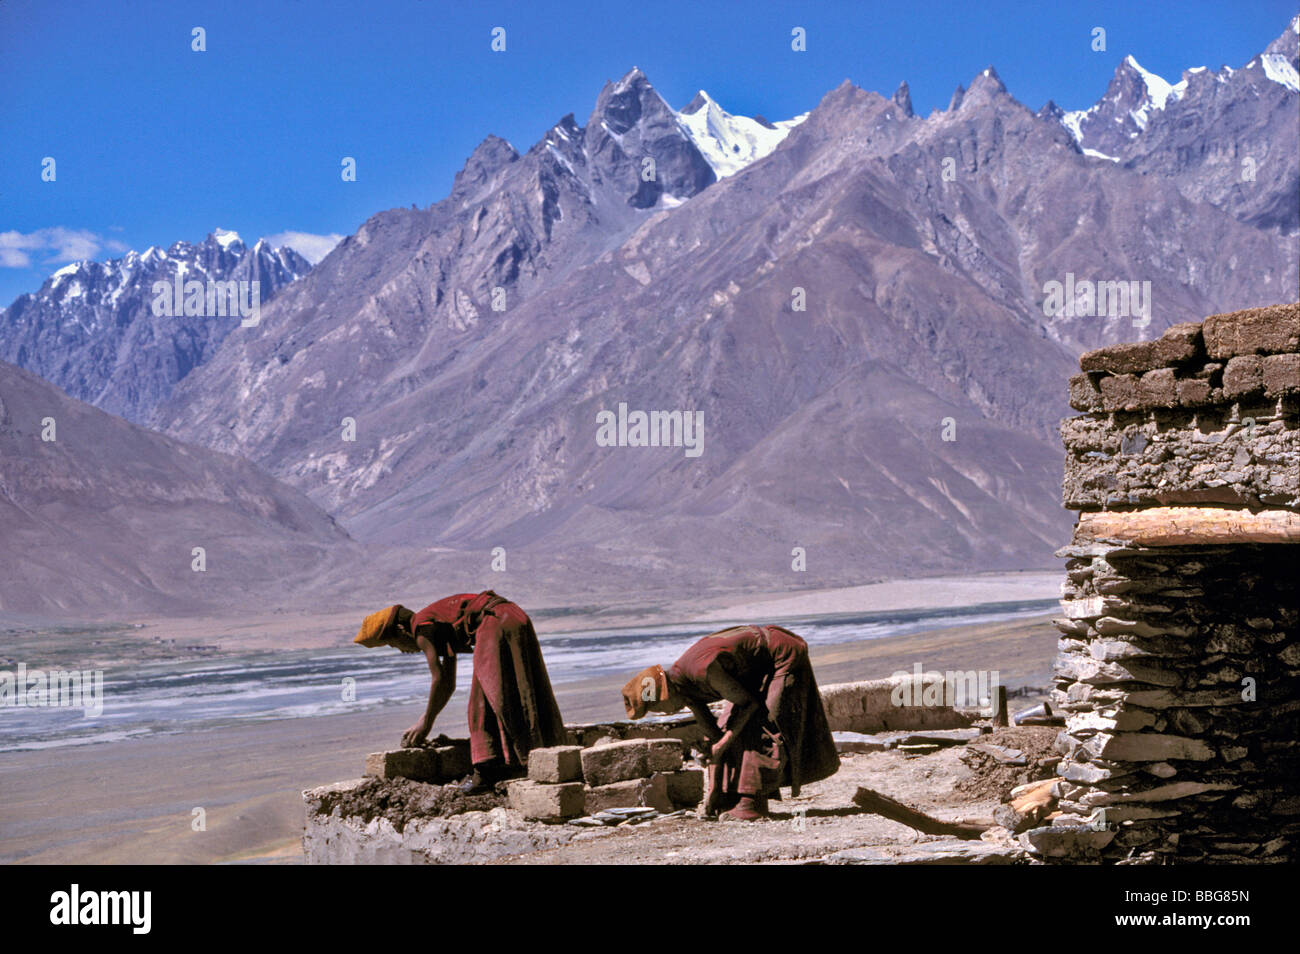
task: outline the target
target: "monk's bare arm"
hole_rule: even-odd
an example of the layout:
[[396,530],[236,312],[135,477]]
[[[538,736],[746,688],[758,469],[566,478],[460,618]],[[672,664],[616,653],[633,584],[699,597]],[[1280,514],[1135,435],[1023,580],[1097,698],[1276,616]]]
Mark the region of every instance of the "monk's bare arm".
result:
[[439,657],[433,644],[423,636],[415,636],[416,643],[424,654],[431,674],[431,683],[429,697],[423,717],[403,735],[402,742],[404,747],[418,746],[427,736],[439,714],[447,704],[455,690],[456,670],[456,656]]
[[703,731],[710,745],[714,744],[721,739],[723,732],[718,724],[717,719],[710,708],[704,702],[688,700],[687,705],[694,715],[697,723]]
[[718,758],[728,750],[735,737],[741,733],[752,717],[766,709],[764,703],[747,689],[722,666],[715,662],[708,670],[709,685],[725,699],[732,703],[732,712],[725,732],[720,740],[714,745],[713,756]]

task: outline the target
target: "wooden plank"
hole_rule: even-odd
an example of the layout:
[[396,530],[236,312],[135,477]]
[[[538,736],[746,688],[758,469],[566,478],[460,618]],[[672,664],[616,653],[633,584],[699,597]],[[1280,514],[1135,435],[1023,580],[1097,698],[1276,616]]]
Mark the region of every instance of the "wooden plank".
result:
[[1097,540],[1111,540],[1151,547],[1243,543],[1300,543],[1300,514],[1286,510],[1266,510],[1255,513],[1246,510],[1208,507],[1181,506],[1148,508],[1134,511],[1081,512],[1074,534],[1075,543]]
[[911,808],[893,799],[865,787],[859,787],[853,798],[854,804],[866,811],[906,825],[927,834],[950,835],[967,840],[978,839],[984,830],[992,826],[975,823],[943,821]]

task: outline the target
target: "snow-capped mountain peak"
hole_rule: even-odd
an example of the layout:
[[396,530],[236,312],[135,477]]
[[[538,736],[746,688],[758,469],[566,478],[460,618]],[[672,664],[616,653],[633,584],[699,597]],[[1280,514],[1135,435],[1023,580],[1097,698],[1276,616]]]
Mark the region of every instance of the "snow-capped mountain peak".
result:
[[156,283],[196,282],[258,282],[260,302],[270,301],[280,290],[310,270],[310,264],[289,246],[273,250],[265,239],[249,250],[234,231],[216,229],[200,244],[177,240],[166,250],[152,245],[142,254],[132,250],[121,257],[103,261],[77,260],[55,270],[37,292],[20,296],[11,306],[0,311],[0,360],[15,363],[51,381],[76,398],[140,422],[196,364],[201,363],[239,323],[241,317],[221,314],[155,315]]
[[761,117],[752,118],[730,114],[701,89],[684,108],[676,113],[678,122],[708,163],[719,179],[732,175],[769,154],[780,144],[793,128],[805,120],[807,113],[782,122],[771,123]]
[[212,235],[216,242],[224,249],[229,249],[233,245],[238,244],[242,245],[242,241],[239,234],[235,231],[231,230],[225,230],[218,227],[214,229]]
[[[1226,65],[1212,74],[1204,65],[1185,70],[1180,81],[1172,84],[1159,75],[1143,67],[1133,55],[1127,55],[1116,69],[1105,95],[1088,109],[1063,112],[1058,119],[1085,155],[1112,160],[1122,155],[1147,132],[1148,125],[1155,115],[1184,100],[1196,84],[1209,81],[1201,76],[1208,73],[1219,84],[1233,82],[1234,70]],[[1297,71],[1297,31],[1300,26],[1300,16],[1290,22],[1286,31],[1244,67],[1243,71],[1260,69],[1266,79],[1292,92],[1300,92],[1300,75]]]

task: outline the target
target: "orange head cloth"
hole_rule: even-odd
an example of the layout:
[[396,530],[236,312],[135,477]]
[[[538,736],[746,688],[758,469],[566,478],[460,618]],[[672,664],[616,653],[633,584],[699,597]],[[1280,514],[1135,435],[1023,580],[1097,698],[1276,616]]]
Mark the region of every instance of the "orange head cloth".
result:
[[390,635],[391,628],[397,619],[399,611],[403,608],[398,603],[366,616],[353,642],[369,648],[373,648],[384,644],[385,639]]
[[641,719],[649,709],[648,703],[662,701],[668,697],[669,691],[666,673],[661,666],[655,665],[643,670],[633,677],[622,689],[623,703],[630,719]]

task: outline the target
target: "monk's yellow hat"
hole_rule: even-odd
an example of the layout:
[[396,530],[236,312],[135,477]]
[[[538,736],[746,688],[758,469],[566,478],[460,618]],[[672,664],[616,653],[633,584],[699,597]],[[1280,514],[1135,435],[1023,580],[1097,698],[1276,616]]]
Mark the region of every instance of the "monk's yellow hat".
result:
[[630,719],[639,719],[645,716],[650,707],[649,703],[660,703],[669,696],[669,689],[666,674],[661,666],[655,665],[643,670],[626,683],[621,692],[626,712]]
[[369,648],[381,646],[390,634],[390,630],[397,619],[399,612],[402,608],[400,604],[395,604],[366,616],[356,637],[353,642]]

